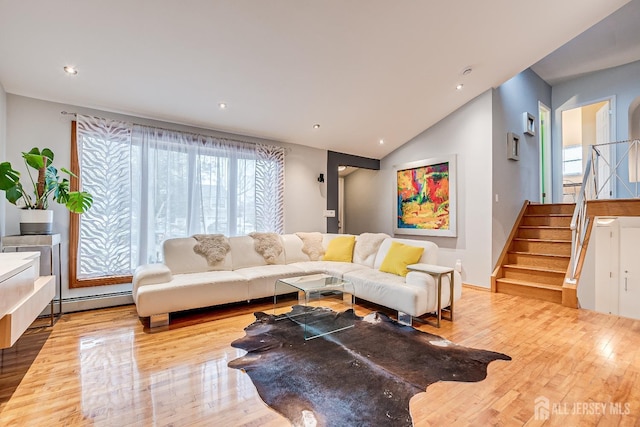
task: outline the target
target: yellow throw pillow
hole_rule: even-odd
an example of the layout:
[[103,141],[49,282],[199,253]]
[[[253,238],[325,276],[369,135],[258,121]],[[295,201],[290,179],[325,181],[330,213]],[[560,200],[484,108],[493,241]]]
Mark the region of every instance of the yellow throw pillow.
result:
[[343,236],[332,239],[329,243],[323,259],[326,261],[331,261],[352,262],[353,252],[355,244],[355,236]]
[[424,251],[424,248],[407,245],[392,241],[391,246],[382,263],[379,270],[401,276],[406,276],[408,273],[407,265],[418,263]]

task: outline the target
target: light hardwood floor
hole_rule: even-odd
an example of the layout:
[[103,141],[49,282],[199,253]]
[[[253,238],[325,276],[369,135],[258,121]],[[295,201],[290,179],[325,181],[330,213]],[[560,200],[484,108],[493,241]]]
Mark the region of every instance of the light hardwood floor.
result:
[[[169,329],[154,334],[144,330],[132,305],[65,315],[53,328],[29,332],[13,347],[3,352],[0,370],[0,426],[286,426],[289,422],[264,405],[247,375],[227,367],[227,363],[245,352],[229,347],[232,340],[244,336],[243,328],[253,321],[253,311],[271,310],[271,304],[266,302],[194,313],[174,319]],[[440,330],[424,324],[418,327],[463,345],[502,352],[511,356],[514,360],[491,362],[487,379],[478,383],[437,382],[411,400],[411,409],[415,426],[556,425],[560,426],[619,425],[640,425],[640,321],[567,308],[547,302],[465,288],[453,323],[444,321]],[[534,401],[540,397],[548,399],[551,414],[546,422],[534,418]],[[376,307],[357,305],[356,310],[361,316]],[[622,415],[614,413],[617,408],[629,413]]]

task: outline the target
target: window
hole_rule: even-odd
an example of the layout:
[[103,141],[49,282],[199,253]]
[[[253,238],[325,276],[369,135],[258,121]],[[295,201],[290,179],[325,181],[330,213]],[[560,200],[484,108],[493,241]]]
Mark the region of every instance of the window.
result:
[[582,175],[582,145],[573,145],[571,146],[567,146],[563,148],[563,175]]
[[169,238],[190,236],[194,234],[218,233],[230,236],[246,234],[255,231],[283,232],[284,168],[284,149],[278,147],[241,142],[78,115],[77,126],[77,149],[83,189],[94,195],[94,206],[77,219],[77,241],[71,240],[77,258],[70,257],[75,274],[70,274],[73,286],[91,286],[101,284],[126,283],[137,265],[162,261],[162,242]]

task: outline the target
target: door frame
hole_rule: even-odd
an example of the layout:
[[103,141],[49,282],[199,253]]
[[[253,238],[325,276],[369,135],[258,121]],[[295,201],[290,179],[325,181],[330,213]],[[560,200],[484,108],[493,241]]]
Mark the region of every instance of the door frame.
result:
[[551,108],[538,100],[538,121],[539,137],[538,141],[539,153],[539,197],[540,203],[553,203],[552,190],[552,175],[551,136]]
[[[563,152],[563,148],[562,131],[563,127],[562,116],[564,111],[580,108],[593,104],[608,101],[610,108],[609,120],[610,128],[610,141],[613,142],[617,141],[616,134],[616,95],[614,94],[609,96],[588,100],[579,103],[565,104],[557,109],[556,117],[559,122],[557,125],[559,140],[556,144],[559,148],[555,153],[559,153],[558,159],[554,159],[554,169],[559,171],[560,175],[560,189],[562,190],[563,172],[562,166]],[[611,158],[612,164],[615,164],[617,157],[615,150],[612,151]],[[615,184],[613,185],[613,194],[616,195]],[[563,190],[559,193],[563,195]]]

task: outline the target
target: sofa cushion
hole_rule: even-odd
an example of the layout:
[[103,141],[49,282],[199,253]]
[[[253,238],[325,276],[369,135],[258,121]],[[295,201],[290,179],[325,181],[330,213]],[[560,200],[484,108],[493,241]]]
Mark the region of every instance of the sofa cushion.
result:
[[356,297],[384,306],[407,313],[413,316],[419,316],[425,313],[424,310],[426,306],[427,296],[427,290],[418,287],[406,286],[403,277],[393,274],[382,272],[378,270],[367,268],[354,271],[345,274],[343,278],[353,283]]
[[397,242],[392,242],[391,246],[384,259],[380,267],[380,271],[395,274],[403,277],[407,275],[408,271],[407,267],[408,265],[417,263],[424,251],[423,247],[412,246]]
[[[249,236],[238,236],[234,237],[230,237],[229,242],[231,249],[232,269],[236,270],[249,267],[268,265],[264,257],[255,250],[254,243],[254,239]],[[284,250],[274,260],[274,264],[284,264]]]
[[206,258],[209,266],[215,266],[221,263],[226,258],[226,254],[229,252],[230,248],[227,237],[221,234],[196,234],[192,236],[197,242],[194,248],[194,252]]
[[352,262],[355,242],[355,236],[341,236],[335,238],[330,241],[325,252],[325,254],[322,259],[326,261]]
[[194,248],[198,242],[192,237],[180,238],[169,239],[163,242],[163,250],[164,262],[173,274],[190,273],[213,271],[222,271],[231,270],[232,263],[231,258],[231,252],[227,253],[224,260],[214,265],[209,265],[205,257],[194,252]]
[[314,261],[319,260],[324,253],[323,239],[323,235],[318,232],[299,232],[295,234],[303,241],[302,251],[307,254],[310,260]]
[[350,262],[322,261],[308,261],[306,262],[294,263],[293,265],[303,270],[305,274],[323,273],[342,278],[345,273],[367,268],[358,264],[354,264]]
[[274,264],[285,263],[280,256],[284,250],[279,234],[273,232],[265,233],[254,232],[249,234],[250,237],[254,239],[254,248],[256,252],[263,256],[267,264]]
[[310,260],[309,255],[305,254],[302,250],[303,246],[303,241],[295,234],[285,234],[281,236],[285,254],[285,263],[289,264],[297,262],[308,261]]
[[388,238],[383,241],[378,251],[374,264],[374,268],[379,270],[380,266],[391,246],[391,242],[397,242],[412,246],[424,247],[424,251],[418,263],[433,264],[438,265],[437,259],[438,257],[438,246],[431,241],[423,240],[401,239],[395,238]]
[[268,265],[252,267],[247,267],[233,271],[243,277],[249,282],[249,290],[248,299],[252,299],[268,297],[272,297],[274,293],[275,283],[278,279],[282,278],[299,276],[307,274],[302,269],[293,264],[286,265]]
[[139,316],[144,317],[161,313],[167,313],[227,303],[231,301],[243,301],[248,299],[248,280],[232,271],[219,271],[217,272],[205,272],[173,275],[171,281],[152,285],[139,287],[135,296],[135,301]]
[[390,236],[384,233],[364,233],[357,236],[356,239],[353,257],[353,261],[352,262],[373,268],[376,256],[381,244],[386,238],[390,238]]

